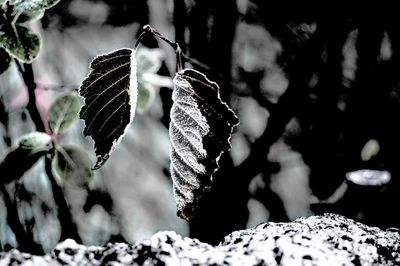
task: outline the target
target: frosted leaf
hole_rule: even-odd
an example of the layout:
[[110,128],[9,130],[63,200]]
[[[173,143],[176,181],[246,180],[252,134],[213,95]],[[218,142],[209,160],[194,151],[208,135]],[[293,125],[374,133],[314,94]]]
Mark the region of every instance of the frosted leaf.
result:
[[185,69],[177,73],[173,81],[174,87],[172,98],[174,102],[170,114],[171,119],[169,131],[171,146],[170,152],[171,166],[171,172],[174,185],[174,193],[178,208],[178,215],[186,219],[190,218],[196,206],[196,195],[201,194],[212,186],[212,174],[219,169],[218,162],[221,154],[227,151],[231,148],[230,140],[233,128],[238,123],[238,119],[230,108],[220,99],[219,92],[219,88],[217,84],[207,79],[205,75],[197,71],[189,69]]
[[96,57],[91,63],[91,71],[81,85],[79,92],[81,96],[85,98],[85,104],[82,108],[79,114],[81,119],[85,120],[85,124],[84,135],[92,137],[95,143],[95,149],[97,160],[94,169],[100,168],[115,149],[126,132],[133,119],[136,107],[137,99],[137,86],[136,67],[135,50],[129,49],[122,49]]

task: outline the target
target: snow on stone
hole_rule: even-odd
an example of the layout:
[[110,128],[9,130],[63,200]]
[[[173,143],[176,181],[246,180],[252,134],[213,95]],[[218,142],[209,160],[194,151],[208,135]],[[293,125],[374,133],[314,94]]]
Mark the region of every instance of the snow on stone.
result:
[[225,237],[218,246],[212,246],[194,239],[183,237],[171,231],[165,231],[157,233],[147,240],[135,244],[119,243],[108,244],[102,247],[86,246],[80,245],[69,239],[60,243],[48,254],[44,256],[35,256],[20,252],[15,249],[5,253],[0,253],[0,265],[47,265],[288,265],[292,266],[299,265],[400,265],[400,235],[398,230],[390,230],[384,231],[374,227],[370,227],[339,215],[331,214],[327,214],[320,216],[313,216],[306,218],[301,218],[289,223],[265,223],[251,229],[236,231]]

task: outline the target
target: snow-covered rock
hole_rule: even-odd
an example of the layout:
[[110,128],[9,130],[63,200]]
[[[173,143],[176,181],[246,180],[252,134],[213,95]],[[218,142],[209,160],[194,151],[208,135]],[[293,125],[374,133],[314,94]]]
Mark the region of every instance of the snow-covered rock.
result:
[[183,237],[171,231],[158,232],[149,239],[135,244],[119,243],[110,244],[100,247],[79,245],[74,240],[67,240],[58,244],[50,253],[43,256],[36,256],[20,252],[14,249],[6,253],[0,253],[0,265],[149,265],[400,265],[400,232],[394,229],[385,231],[377,228],[364,225],[342,216],[331,214],[327,214],[320,216],[313,216],[306,218],[300,218],[293,222],[287,223],[269,223],[261,224],[251,229],[236,231],[225,237],[223,241],[217,246],[212,246],[194,239]]

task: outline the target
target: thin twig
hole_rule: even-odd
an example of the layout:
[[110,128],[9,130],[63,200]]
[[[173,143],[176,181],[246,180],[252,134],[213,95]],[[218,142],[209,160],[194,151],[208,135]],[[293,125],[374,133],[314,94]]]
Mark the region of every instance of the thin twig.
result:
[[149,34],[153,33],[152,32],[152,29],[150,25],[145,25],[142,32],[139,36],[134,46],[135,51],[136,50],[140,44],[143,38]]
[[32,67],[30,64],[26,64],[22,65],[21,64],[18,60],[14,60],[20,73],[27,88],[28,94],[28,103],[26,108],[27,108],[30,114],[31,118],[35,125],[37,131],[44,132],[45,132],[45,126],[36,104],[36,97],[35,92],[36,88],[36,84],[34,80],[34,75]]
[[146,25],[143,27],[143,31],[138,38],[135,44],[134,48],[137,49],[137,48],[144,37],[150,34],[154,37],[156,37],[162,40],[168,44],[175,50],[176,56],[176,71],[178,72],[182,70],[182,58],[183,56],[182,51],[178,43],[170,40],[165,36],[153,28],[149,25]]

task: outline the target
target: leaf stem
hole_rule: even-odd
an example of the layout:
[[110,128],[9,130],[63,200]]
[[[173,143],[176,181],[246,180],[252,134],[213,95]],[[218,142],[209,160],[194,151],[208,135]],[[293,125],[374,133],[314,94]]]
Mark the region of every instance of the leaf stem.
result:
[[134,49],[136,50],[140,44],[143,38],[149,34],[151,34],[153,32],[153,28],[149,25],[145,25],[142,32],[139,36],[135,44]]
[[[62,189],[57,183],[52,172],[51,159],[51,154],[47,154],[45,162],[45,170],[52,187],[53,195],[57,208],[57,213],[61,227],[61,240],[64,240],[68,238],[72,238],[81,244],[82,241],[77,230],[76,224],[73,222],[72,215]],[[27,88],[29,97],[27,108],[36,127],[37,131],[45,132],[45,126],[38,109],[37,109],[35,92],[36,88],[36,83],[34,79],[33,69],[31,64],[26,64],[22,65],[19,61],[15,60],[19,71]]]
[[182,70],[182,65],[183,67],[182,61],[182,57],[186,58],[182,55],[182,51],[178,43],[172,41],[149,25],[145,25],[143,28],[143,31],[138,38],[138,39],[135,44],[134,48],[137,49],[142,39],[149,34],[150,34],[154,37],[158,38],[162,40],[168,44],[175,50],[176,56],[176,71],[178,72]]

